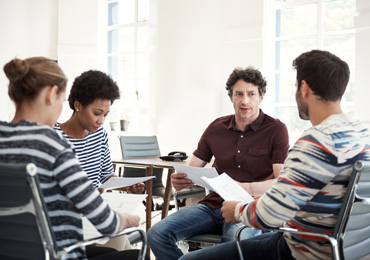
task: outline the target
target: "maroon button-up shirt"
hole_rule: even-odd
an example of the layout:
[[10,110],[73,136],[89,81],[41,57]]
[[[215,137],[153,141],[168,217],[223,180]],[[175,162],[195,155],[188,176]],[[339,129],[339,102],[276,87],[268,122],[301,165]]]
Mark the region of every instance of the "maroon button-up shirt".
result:
[[[248,125],[245,131],[238,130],[235,125],[235,115],[225,116],[217,119],[210,124],[203,134],[196,149],[193,154],[200,159],[209,163],[213,156],[215,157],[213,166],[215,167],[219,174],[226,173],[232,178],[240,182],[253,182],[262,181],[274,178],[273,169],[272,164],[283,164],[288,154],[289,144],[288,132],[284,123],[265,114],[260,110],[259,116],[252,124]],[[219,208],[222,204],[222,199],[217,193],[213,192],[198,203],[205,203],[214,208]]]

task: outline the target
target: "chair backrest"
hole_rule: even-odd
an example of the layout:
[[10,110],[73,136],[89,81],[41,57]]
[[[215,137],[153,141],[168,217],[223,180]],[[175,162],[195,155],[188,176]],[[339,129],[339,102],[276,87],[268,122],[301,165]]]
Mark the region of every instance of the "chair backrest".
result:
[[[119,136],[121,147],[122,154],[122,158],[136,158],[153,157],[157,157],[161,156],[157,138],[156,136]],[[153,181],[153,195],[158,195],[163,193],[163,198],[164,194],[164,186],[162,181],[163,169],[155,168],[153,170],[153,175],[157,177]],[[125,166],[123,175],[126,177],[134,177],[145,176],[145,170],[137,168],[129,167]]]
[[45,207],[42,196],[39,192],[39,183],[36,173],[38,168],[33,164],[10,164],[0,163],[0,255],[0,259],[50,259],[54,259],[55,253],[54,249],[55,241],[51,228],[47,212],[42,209]]
[[119,136],[121,146],[122,156],[124,158],[131,158],[152,157],[158,157],[160,156],[160,152],[157,137],[155,136]]
[[368,255],[370,255],[370,162],[358,161],[360,162],[356,162],[355,169],[361,173],[359,180],[354,190],[354,194],[355,198],[353,204],[345,230],[343,241],[344,255],[346,260],[354,259],[358,259]]

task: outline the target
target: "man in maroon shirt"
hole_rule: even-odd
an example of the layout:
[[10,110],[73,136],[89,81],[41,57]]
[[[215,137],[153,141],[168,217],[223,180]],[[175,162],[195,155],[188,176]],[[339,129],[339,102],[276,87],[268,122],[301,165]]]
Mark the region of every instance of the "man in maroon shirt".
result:
[[[287,128],[282,122],[263,113],[259,106],[263,99],[266,92],[266,80],[259,71],[251,67],[244,69],[235,69],[230,76],[226,84],[226,88],[236,114],[218,118],[210,124],[203,134],[194,153],[188,164],[195,167],[204,167],[214,157],[214,166],[220,175],[225,172],[236,181],[253,196],[259,196],[269,189],[273,180],[279,175],[288,151],[289,145]],[[222,217],[221,207],[223,199],[213,191],[196,205],[189,206],[172,214],[155,225],[148,232],[148,242],[158,260],[171,259],[178,259],[182,254],[181,250],[177,248],[176,242],[195,235],[210,233],[222,233],[222,242],[229,241],[234,239],[236,231],[241,224],[227,224]],[[176,173],[171,176],[172,185],[177,191],[194,184],[182,173]],[[244,239],[260,234],[260,230],[246,229],[242,235]]]

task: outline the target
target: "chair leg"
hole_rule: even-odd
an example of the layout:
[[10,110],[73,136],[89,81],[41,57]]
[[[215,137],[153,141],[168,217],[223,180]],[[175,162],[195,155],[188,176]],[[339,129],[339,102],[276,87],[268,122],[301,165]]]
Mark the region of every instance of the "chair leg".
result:
[[[154,203],[154,202],[152,199],[152,204],[151,211],[159,211],[163,209],[163,204]],[[169,205],[168,210],[172,210],[175,206],[173,205]],[[146,206],[146,202],[145,201],[141,202],[145,205],[143,206]]]
[[200,243],[196,242],[192,242],[188,241],[189,248],[188,251],[190,252],[195,251],[201,249],[201,247]]

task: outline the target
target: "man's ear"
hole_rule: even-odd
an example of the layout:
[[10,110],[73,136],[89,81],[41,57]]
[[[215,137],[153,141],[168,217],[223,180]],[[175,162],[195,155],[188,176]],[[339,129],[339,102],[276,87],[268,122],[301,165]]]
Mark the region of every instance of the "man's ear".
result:
[[265,94],[264,92],[260,97],[260,99],[259,103],[261,103],[263,101]]
[[301,89],[302,97],[307,97],[312,91],[310,87],[306,81],[304,80],[302,80]]
[[55,84],[54,86],[51,86],[47,87],[45,98],[45,101],[47,105],[52,105],[57,98],[58,96],[58,88]]

